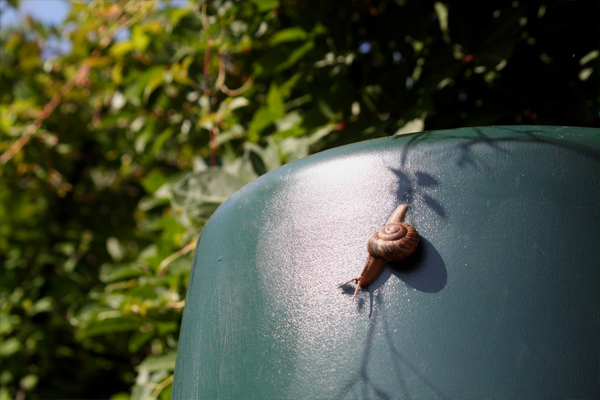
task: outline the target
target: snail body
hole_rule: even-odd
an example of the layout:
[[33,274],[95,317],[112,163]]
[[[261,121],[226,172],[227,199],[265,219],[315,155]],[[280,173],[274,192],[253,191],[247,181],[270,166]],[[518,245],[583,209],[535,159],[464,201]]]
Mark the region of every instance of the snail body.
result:
[[419,235],[414,227],[403,222],[407,209],[407,205],[400,205],[392,214],[384,227],[372,234],[367,241],[367,250],[369,255],[365,264],[358,277],[351,280],[339,286],[342,287],[354,281],[357,286],[353,297],[353,301],[360,289],[368,285],[378,278],[386,267],[388,261],[401,260],[411,255],[416,249],[419,243]]

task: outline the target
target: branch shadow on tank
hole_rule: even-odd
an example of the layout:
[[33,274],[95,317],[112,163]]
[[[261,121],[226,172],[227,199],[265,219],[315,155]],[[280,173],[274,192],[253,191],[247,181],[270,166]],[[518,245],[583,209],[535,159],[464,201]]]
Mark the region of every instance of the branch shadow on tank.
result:
[[[547,127],[540,127],[532,126],[527,129],[523,126],[517,127],[507,126],[484,127],[487,132],[499,131],[506,134],[506,136],[493,136],[485,133],[483,128],[477,127],[469,127],[454,129],[450,132],[442,131],[424,131],[411,134],[403,150],[400,165],[404,166],[411,150],[422,143],[428,141],[432,134],[439,140],[447,139],[452,140],[461,139],[462,143],[455,145],[457,157],[455,163],[458,168],[470,167],[480,171],[489,170],[489,166],[482,159],[478,160],[473,149],[477,145],[485,145],[496,152],[510,154],[510,150],[500,145],[513,142],[533,142],[565,148],[594,159],[600,159],[600,155],[592,140],[587,146],[583,145],[580,138],[576,141],[569,140],[577,136],[568,132],[573,127],[553,127],[557,133],[564,129],[565,133],[554,137],[550,134]],[[406,136],[394,136],[395,141]]]
[[[369,326],[360,355],[360,362],[356,371],[350,375],[339,391],[336,398],[349,398],[353,397],[382,399],[401,398],[409,399],[415,397],[408,387],[412,377],[431,393],[431,398],[450,398],[434,383],[436,379],[403,354],[397,342],[403,337],[389,326],[385,303],[386,291],[378,290],[387,283],[392,274],[412,288],[425,293],[438,293],[447,285],[448,275],[446,264],[432,242],[421,236],[421,243],[414,254],[403,260],[389,263],[380,277],[365,289],[370,295],[358,297],[357,312],[362,313],[369,306]],[[480,128],[464,128],[465,135],[455,134],[437,136],[438,140],[448,139],[452,140],[461,139],[459,143],[453,146],[453,162],[457,169],[471,169],[482,175],[490,174],[494,168],[487,158],[481,156],[480,146],[486,146],[489,150],[510,158],[513,148],[510,146],[516,142],[535,142],[537,146],[548,146],[567,149],[593,159],[599,159],[599,148],[569,141],[569,132],[565,131],[565,137],[539,136],[539,129],[511,129],[511,127],[495,127],[487,129],[494,129],[507,134],[494,137],[486,135]],[[412,168],[408,161],[411,151],[428,140],[429,132],[415,133],[406,144],[396,165],[388,168],[397,178],[395,194],[398,204],[408,204],[409,209],[408,221],[411,213],[418,205],[423,205],[443,219],[448,219],[448,214],[443,205],[432,196],[428,190],[438,188],[440,180],[431,174]],[[391,366],[396,377],[395,384],[385,388],[371,371],[373,365],[381,361],[375,359],[376,347],[384,345],[387,353],[391,355]],[[381,344],[381,332],[386,344]]]
[[[395,399],[410,399],[414,397],[410,392],[408,382],[413,381],[415,376],[418,382],[425,387],[430,394],[428,398],[445,400],[450,398],[412,362],[400,351],[396,345],[384,311],[374,315],[371,321],[361,356],[361,361],[359,370],[351,376],[335,398],[342,399],[358,397],[358,398]],[[369,362],[373,360],[372,351],[378,322],[382,324],[385,340],[393,363],[392,367],[397,379],[398,391],[390,392],[378,385],[369,373]],[[384,295],[380,292],[371,297],[371,303],[375,302],[379,310],[385,310],[384,303]]]
[[416,203],[421,202],[428,206],[434,212],[443,219],[447,218],[446,212],[442,204],[431,195],[426,192],[440,185],[439,181],[433,176],[423,171],[416,171],[412,172],[404,171],[402,165],[398,168],[389,168],[396,177],[398,190],[397,188],[395,195],[398,200],[398,204],[406,204],[410,207]]
[[[527,129],[515,129],[509,126],[486,128],[493,129],[506,133],[506,137],[490,137],[479,127],[463,128],[466,134],[462,135],[453,134],[444,136],[449,139],[464,139],[461,143],[454,146],[456,157],[455,163],[458,168],[472,168],[484,174],[490,172],[491,168],[485,159],[478,158],[475,146],[483,144],[495,152],[509,155],[512,151],[503,145],[511,142],[524,141],[535,142],[569,149],[598,160],[598,153],[577,143],[551,137],[544,138],[539,136],[539,130],[534,127]],[[426,205],[433,212],[443,219],[447,219],[448,215],[443,205],[426,191],[436,189],[440,184],[439,179],[427,172],[418,170],[407,169],[409,153],[423,142],[427,141],[432,132],[426,131],[413,134],[403,149],[397,167],[388,167],[397,178],[395,195],[398,200],[397,204],[408,204],[409,210],[419,203]],[[443,259],[432,243],[421,237],[422,242],[415,254],[402,261],[390,262],[387,266],[392,268],[393,274],[410,286],[420,291],[431,293],[440,292],[447,282],[447,271]],[[382,278],[372,283],[368,289],[370,293],[381,286],[388,280],[384,271]]]
[[[452,132],[415,134],[400,140],[401,148],[386,148],[389,142],[375,143],[377,151],[385,151],[384,162],[372,164],[378,175],[385,181],[384,189],[371,198],[385,197],[385,202],[364,201],[365,205],[379,204],[369,217],[360,220],[373,225],[373,230],[379,229],[394,205],[406,203],[409,207],[406,222],[415,226],[421,235],[421,243],[415,253],[403,260],[389,263],[381,275],[352,302],[355,285],[342,287],[343,304],[349,307],[338,315],[356,314],[356,320],[346,320],[349,326],[358,326],[361,335],[347,334],[349,356],[346,364],[332,363],[325,356],[321,357],[323,369],[310,362],[297,382],[310,382],[309,388],[317,388],[320,383],[336,398],[372,398],[381,399],[404,398],[448,398],[456,395],[458,375],[449,372],[464,371],[450,360],[434,334],[423,336],[424,328],[408,340],[414,326],[399,323],[406,316],[415,316],[414,320],[427,323],[431,316],[417,313],[405,313],[405,299],[419,298],[425,303],[434,301],[446,305],[446,296],[454,290],[453,283],[459,282],[457,264],[462,255],[452,255],[448,248],[457,248],[454,241],[444,244],[440,237],[448,233],[445,227],[461,219],[455,199],[445,194],[449,186],[446,172],[467,175],[479,179],[495,172],[495,168],[518,153],[517,142],[529,142],[536,148],[551,147],[556,150],[563,148],[595,159],[599,157],[598,145],[587,148],[569,142],[570,135],[566,129],[564,138],[536,135],[537,129],[512,129],[508,127],[488,128],[494,134],[487,137],[485,129],[465,128]],[[303,363],[305,353],[289,351],[292,345],[277,336],[278,344],[272,345],[272,339],[279,331],[259,325],[253,325],[269,345],[239,341],[256,355],[267,354],[274,346],[283,349],[277,358],[263,357],[268,361],[292,365]],[[319,330],[324,325],[320,316],[323,308],[309,308],[299,301],[287,302],[287,296],[273,297],[273,302],[281,307],[261,320],[269,322],[272,315],[283,317],[304,313],[310,317],[303,320],[305,331]],[[360,224],[360,236],[356,238],[357,256],[347,257],[348,270],[357,272],[367,255],[365,247],[368,230]],[[321,262],[347,251],[349,247],[333,247],[310,241],[315,251],[311,260]],[[322,212],[323,219],[310,219],[310,223],[298,225],[298,229],[309,229],[317,224],[329,224],[334,227],[346,216],[340,210],[339,214]],[[265,268],[295,253],[297,247],[291,246],[289,253],[280,252],[259,266]],[[454,184],[463,189],[459,196],[473,196],[468,178]],[[289,177],[293,169],[289,168],[272,180],[258,181],[279,184]],[[455,343],[469,344],[473,337],[455,334]],[[321,342],[311,339],[306,341],[306,349],[318,348]],[[339,378],[335,383],[323,378],[330,372]],[[215,351],[222,366],[226,360],[223,352]],[[296,288],[299,281],[288,278],[286,285]],[[223,347],[223,331],[217,331],[216,338]],[[269,271],[274,275],[285,269],[274,266]],[[329,198],[332,204],[338,204],[338,193]],[[309,215],[314,208],[306,207],[299,209]],[[236,342],[228,341],[229,347],[235,351]],[[341,317],[340,327],[345,328],[346,319]],[[339,290],[333,281],[330,290]],[[350,272],[342,276],[346,279],[354,275]],[[198,274],[190,276],[190,283],[197,278]],[[480,214],[486,216],[487,209],[481,209]],[[231,296],[223,290],[226,301]],[[296,332],[292,325],[289,337]],[[262,317],[263,308],[255,312]],[[306,376],[319,381],[303,380]],[[269,379],[256,385],[269,384]],[[351,152],[352,157],[364,154]],[[459,292],[470,288],[458,287]],[[254,362],[251,358],[247,365],[252,366]],[[187,364],[197,361],[198,355]],[[284,308],[288,314],[278,313]],[[396,282],[393,275],[404,283]],[[492,330],[492,338],[498,330]],[[368,180],[364,187],[369,188]],[[346,225],[352,228],[353,222]],[[421,349],[434,349],[428,352]]]

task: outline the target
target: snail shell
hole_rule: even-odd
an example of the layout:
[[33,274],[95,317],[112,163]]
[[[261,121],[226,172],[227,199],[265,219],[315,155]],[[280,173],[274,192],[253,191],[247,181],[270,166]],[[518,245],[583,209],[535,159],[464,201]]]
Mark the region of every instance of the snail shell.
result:
[[398,223],[391,223],[386,225],[378,231],[373,233],[369,238],[367,242],[367,249],[370,254],[375,257],[379,257],[389,261],[401,260],[412,254],[416,249],[419,243],[419,236],[415,228],[407,223],[400,222]]
[[367,248],[369,255],[360,275],[339,286],[342,287],[352,282],[356,282],[356,288],[353,298],[354,300],[360,289],[370,284],[381,275],[388,261],[401,260],[414,253],[419,243],[419,235],[414,227],[406,223],[402,222],[407,211],[407,205],[400,205],[392,214],[384,227],[372,234],[367,241]]

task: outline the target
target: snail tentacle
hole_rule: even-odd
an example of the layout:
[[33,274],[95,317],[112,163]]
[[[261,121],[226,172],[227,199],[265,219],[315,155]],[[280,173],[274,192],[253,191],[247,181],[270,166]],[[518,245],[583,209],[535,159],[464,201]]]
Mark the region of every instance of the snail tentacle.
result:
[[399,223],[403,222],[405,216],[408,208],[408,206],[404,204],[403,204],[399,206],[398,206],[395,211],[391,215],[386,223],[386,225],[393,223]]
[[355,282],[353,283],[358,283],[358,282],[360,278],[359,276],[358,278],[354,278],[338,286],[338,288],[341,288],[349,284],[350,283]]

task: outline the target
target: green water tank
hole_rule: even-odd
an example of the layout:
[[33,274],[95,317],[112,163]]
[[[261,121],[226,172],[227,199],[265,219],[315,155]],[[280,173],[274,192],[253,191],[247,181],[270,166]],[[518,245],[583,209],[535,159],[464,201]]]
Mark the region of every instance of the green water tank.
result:
[[[186,300],[172,395],[172,399],[315,399],[586,398],[600,398],[600,130],[587,128],[517,126],[474,128],[429,132],[372,140],[319,153],[273,171],[246,186],[224,203],[209,220],[197,245]],[[381,276],[352,302],[353,285],[340,289],[338,285],[358,275],[366,259],[366,241],[370,234],[381,227],[398,204],[408,204],[406,220],[418,230],[422,240],[416,253],[402,261],[390,263]]]

